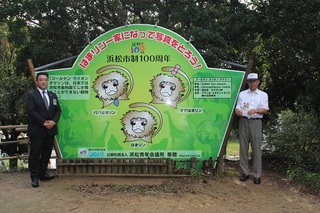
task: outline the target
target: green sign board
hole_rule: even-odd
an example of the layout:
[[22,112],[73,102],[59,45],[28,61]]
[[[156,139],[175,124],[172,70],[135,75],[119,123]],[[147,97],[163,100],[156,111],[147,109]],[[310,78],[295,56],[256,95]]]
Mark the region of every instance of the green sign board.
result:
[[98,37],[87,46],[79,56],[71,68],[50,70],[49,90],[57,93],[62,109],[62,115],[59,121],[57,140],[62,157],[66,159],[75,158],[167,158],[184,160],[193,157],[204,160],[210,157],[216,159],[219,154],[244,75],[243,71],[228,70],[208,68],[202,57],[192,44],[177,34],[169,30],[158,26],[138,24],[120,27],[112,30]]

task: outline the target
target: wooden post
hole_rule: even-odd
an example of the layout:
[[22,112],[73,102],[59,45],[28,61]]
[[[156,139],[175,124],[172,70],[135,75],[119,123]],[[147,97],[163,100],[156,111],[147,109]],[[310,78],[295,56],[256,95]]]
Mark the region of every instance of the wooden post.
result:
[[35,71],[33,63],[31,59],[27,59],[27,60],[29,67],[30,72],[33,80],[36,86],[36,78]]
[[142,173],[144,174],[148,174],[149,172],[148,158],[144,158],[143,160]]
[[117,161],[118,166],[117,173],[122,174],[123,174],[124,168],[123,162],[124,164],[124,159],[118,158]]
[[130,166],[129,165],[130,161],[127,157],[126,159],[124,159],[125,166],[124,167],[124,174],[129,174],[130,172]]
[[[27,59],[27,60],[29,67],[30,72],[33,80],[36,86],[36,76],[34,67],[33,63],[31,59]],[[59,148],[58,144],[56,140],[56,137],[54,137],[54,144],[53,144],[56,154],[57,159],[61,159],[62,157],[61,152]]]
[[[226,133],[222,146],[221,150],[218,157],[218,163],[217,168],[218,166],[218,171],[219,173],[223,172],[223,155],[225,155],[226,151],[227,143],[229,139],[230,133],[232,129],[236,116],[234,112],[235,109],[233,109],[229,125],[227,129]],[[241,91],[245,88],[246,84],[246,80],[245,80],[247,76],[250,72],[252,70],[253,64],[253,60],[250,59],[246,70],[245,73],[244,79],[241,86],[240,91]]]

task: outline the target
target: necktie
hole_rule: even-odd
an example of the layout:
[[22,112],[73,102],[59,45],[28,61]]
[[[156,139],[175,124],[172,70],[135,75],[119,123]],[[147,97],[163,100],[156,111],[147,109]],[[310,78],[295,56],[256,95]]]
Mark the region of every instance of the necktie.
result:
[[41,92],[43,93],[43,98],[45,105],[48,111],[49,108],[48,101],[45,95],[45,91]]

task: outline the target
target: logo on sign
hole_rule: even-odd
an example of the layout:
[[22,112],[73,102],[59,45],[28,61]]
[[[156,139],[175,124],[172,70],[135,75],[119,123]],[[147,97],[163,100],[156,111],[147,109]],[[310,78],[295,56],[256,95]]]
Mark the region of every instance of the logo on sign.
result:
[[135,43],[132,43],[131,49],[131,53],[133,54],[138,53],[144,53],[145,49],[145,45],[144,42],[139,42]]
[[88,150],[83,148],[84,149],[80,149],[79,151],[79,155],[82,157],[84,157],[88,155]]

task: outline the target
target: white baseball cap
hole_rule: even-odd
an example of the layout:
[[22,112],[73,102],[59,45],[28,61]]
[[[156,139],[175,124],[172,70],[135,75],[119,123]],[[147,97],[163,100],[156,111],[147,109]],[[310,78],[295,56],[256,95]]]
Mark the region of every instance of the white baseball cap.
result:
[[248,73],[247,80],[249,81],[254,80],[258,80],[258,74],[256,73],[250,73],[249,75]]

